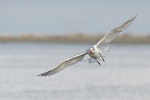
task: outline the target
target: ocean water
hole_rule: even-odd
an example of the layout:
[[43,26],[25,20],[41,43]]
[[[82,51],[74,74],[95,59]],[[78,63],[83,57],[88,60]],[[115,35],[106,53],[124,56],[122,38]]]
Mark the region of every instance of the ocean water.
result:
[[[0,100],[149,100],[150,98],[150,45],[139,45],[111,44],[110,51],[106,58],[105,57],[106,63],[102,62],[100,67],[97,63],[92,64],[88,64],[88,62],[80,62],[63,70],[61,72],[49,77],[37,77],[36,75],[49,70],[53,68],[61,61],[78,53],[83,51],[93,45],[91,44],[74,44],[44,43],[1,43],[0,46]],[[89,58],[87,56],[85,59]]]

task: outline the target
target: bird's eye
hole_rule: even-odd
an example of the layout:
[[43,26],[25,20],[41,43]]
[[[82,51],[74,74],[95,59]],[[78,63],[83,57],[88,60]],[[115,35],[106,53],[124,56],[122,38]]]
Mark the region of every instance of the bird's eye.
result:
[[94,51],[94,48],[91,47],[89,50],[92,51]]

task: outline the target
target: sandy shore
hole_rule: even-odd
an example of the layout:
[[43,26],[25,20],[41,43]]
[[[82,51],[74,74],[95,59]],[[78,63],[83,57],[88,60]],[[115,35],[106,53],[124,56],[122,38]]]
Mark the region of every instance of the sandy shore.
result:
[[[105,34],[93,34],[81,33],[83,34],[79,33],[75,33],[71,34],[73,33],[62,35],[38,35],[27,33],[23,33],[25,34],[15,35],[0,35],[0,42],[62,42],[66,43],[67,42],[84,43],[95,43],[102,38]],[[114,41],[113,39],[113,43],[135,43],[135,44],[137,43],[150,44],[150,35],[132,35],[134,34],[130,35],[129,33],[123,33],[125,34],[118,36]]]

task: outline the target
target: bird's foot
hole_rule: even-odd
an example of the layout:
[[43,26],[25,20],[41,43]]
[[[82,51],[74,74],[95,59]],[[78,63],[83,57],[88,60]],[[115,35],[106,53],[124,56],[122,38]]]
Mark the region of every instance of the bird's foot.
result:
[[97,59],[95,59],[99,65],[100,67],[101,64],[99,60]]
[[102,57],[103,62],[105,62],[105,59]]

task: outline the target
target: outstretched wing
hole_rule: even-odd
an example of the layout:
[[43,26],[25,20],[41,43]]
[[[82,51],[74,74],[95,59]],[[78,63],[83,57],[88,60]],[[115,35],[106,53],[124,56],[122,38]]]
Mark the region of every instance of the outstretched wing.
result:
[[137,16],[137,14],[135,17],[131,18],[120,26],[115,28],[111,30],[111,32],[106,35],[99,41],[97,43],[95,46],[98,47],[102,44],[107,44],[111,42],[118,34],[127,28],[129,27],[127,26],[130,26],[134,20]]
[[37,76],[49,76],[59,72],[68,66],[72,65],[82,60],[87,53],[85,52],[86,53],[81,53],[74,56],[62,62],[55,68],[51,70],[46,72],[39,75]]

